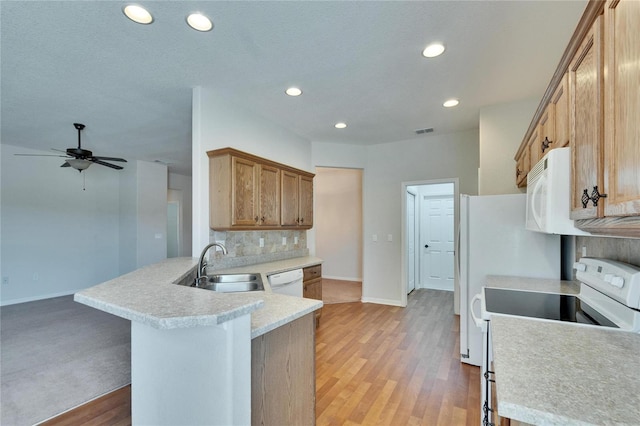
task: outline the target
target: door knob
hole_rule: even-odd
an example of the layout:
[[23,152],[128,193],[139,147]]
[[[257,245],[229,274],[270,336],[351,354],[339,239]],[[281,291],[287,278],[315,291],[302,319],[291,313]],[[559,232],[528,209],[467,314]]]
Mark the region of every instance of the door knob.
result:
[[425,248],[428,248],[429,247],[428,243],[426,246],[425,244]]

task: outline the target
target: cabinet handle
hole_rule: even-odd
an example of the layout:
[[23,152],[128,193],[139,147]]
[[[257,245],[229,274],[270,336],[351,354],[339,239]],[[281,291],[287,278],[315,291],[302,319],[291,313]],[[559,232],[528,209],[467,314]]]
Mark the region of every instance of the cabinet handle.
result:
[[304,223],[304,218],[301,218],[300,221],[300,223]]
[[593,187],[593,190],[591,195],[591,199],[594,207],[597,207],[599,199],[602,198],[606,198],[607,196],[607,194],[600,194],[598,190],[598,186],[597,185]]
[[263,215],[261,218],[261,222],[264,223],[265,222],[265,218]]
[[546,149],[548,149],[550,144],[554,143],[547,138],[549,137],[545,137],[545,139],[541,142],[542,152],[544,153]]
[[602,198],[606,198],[608,194],[603,194],[599,193],[598,187],[597,185],[592,188],[593,190],[590,197],[588,193],[588,189],[584,189],[581,199],[583,207],[584,208],[588,207],[587,206],[590,199],[592,202],[594,207],[598,207],[598,201]]
[[255,217],[255,222],[257,223],[259,220],[258,216]]
[[591,198],[590,197],[588,193],[588,190],[585,188],[582,195],[581,200],[583,207],[583,208],[587,208],[588,203]]
[[516,177],[520,176],[523,172],[518,168],[516,170]]

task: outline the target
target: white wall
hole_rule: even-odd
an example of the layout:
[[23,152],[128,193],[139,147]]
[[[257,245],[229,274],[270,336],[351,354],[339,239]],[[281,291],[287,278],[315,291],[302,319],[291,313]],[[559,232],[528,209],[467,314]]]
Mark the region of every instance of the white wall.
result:
[[187,176],[174,173],[169,173],[168,177],[169,183],[168,185],[169,189],[180,191],[181,197],[180,201],[181,205],[180,220],[180,251],[181,249],[180,256],[192,257],[192,181],[191,176]]
[[[363,209],[363,297],[364,301],[401,305],[404,290],[401,285],[401,270],[402,182],[418,181],[459,177],[459,193],[477,194],[478,182],[478,130],[441,135],[435,135],[367,147],[317,143],[313,144],[313,163],[319,166],[364,168],[363,195],[364,200]],[[372,242],[372,234],[378,235],[378,242]],[[388,234],[392,235],[392,242],[387,241]]]
[[480,151],[479,186],[479,195],[486,195],[518,193],[524,192],[516,186],[515,171],[516,162],[514,158],[526,132],[539,103],[539,99],[531,99],[511,103],[494,105],[481,108],[479,121]]
[[8,304],[68,294],[115,277],[119,272],[119,172],[105,167],[93,165],[81,173],[71,168],[59,168],[64,160],[53,157],[30,157],[14,156],[15,153],[52,154],[47,151],[36,151],[9,145],[1,144],[1,226],[2,266],[1,275],[8,278],[9,283],[0,285],[1,303]]
[[314,214],[314,227],[316,231],[316,254],[324,260],[322,272],[323,277],[334,279],[357,281],[362,280],[362,170],[358,169],[332,168],[317,168],[314,183],[315,209]]
[[199,87],[194,89],[192,113],[193,117],[192,167],[193,187],[193,239],[192,243],[193,253],[198,254],[209,242],[209,190],[208,179],[209,173],[207,151],[220,148],[231,147],[300,169],[312,172],[311,161],[311,142],[263,118],[220,97],[211,89]]
[[164,164],[141,161],[137,161],[137,177],[136,181],[137,187],[137,268],[158,262],[166,258],[167,250],[167,242],[166,238],[167,228],[167,191],[168,181],[167,168]]
[[166,258],[166,220],[167,178],[166,165],[129,160],[119,172],[96,164],[81,173],[69,168],[60,168],[62,158],[13,156],[16,152],[50,155],[49,151],[39,151],[3,144],[1,148],[1,268],[0,276],[8,278],[9,283],[0,286],[0,303],[4,305],[66,295],[103,282],[147,264]]

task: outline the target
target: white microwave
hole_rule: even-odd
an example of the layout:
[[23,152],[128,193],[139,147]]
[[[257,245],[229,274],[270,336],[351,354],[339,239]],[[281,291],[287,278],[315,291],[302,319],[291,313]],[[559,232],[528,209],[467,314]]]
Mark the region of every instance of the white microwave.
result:
[[570,175],[571,171],[571,155],[569,147],[552,149],[528,172],[527,182],[526,229],[533,231],[551,234],[572,235],[592,235],[589,233],[574,227],[574,221],[570,219],[570,209],[571,187]]

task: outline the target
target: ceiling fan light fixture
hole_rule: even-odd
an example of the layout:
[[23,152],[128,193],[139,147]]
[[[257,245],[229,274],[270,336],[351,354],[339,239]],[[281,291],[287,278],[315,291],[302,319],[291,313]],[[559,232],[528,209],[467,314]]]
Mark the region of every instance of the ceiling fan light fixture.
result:
[[138,5],[132,4],[123,7],[123,13],[131,20],[137,23],[145,25],[150,24],[154,21],[153,16],[144,8]]
[[81,172],[82,171],[87,169],[92,163],[93,162],[83,159],[69,159],[65,161],[73,168]]
[[213,30],[213,24],[211,20],[206,16],[201,13],[197,12],[191,14],[187,16],[186,21],[189,26],[194,29],[201,32],[207,32]]

